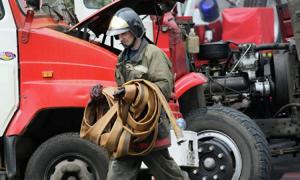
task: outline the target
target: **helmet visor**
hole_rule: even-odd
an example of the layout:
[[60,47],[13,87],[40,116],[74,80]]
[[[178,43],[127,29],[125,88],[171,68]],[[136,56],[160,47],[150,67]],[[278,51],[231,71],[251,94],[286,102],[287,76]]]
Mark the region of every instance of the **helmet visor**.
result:
[[129,31],[131,29],[127,28],[123,28],[119,29],[112,29],[107,31],[106,35],[111,36],[113,36],[121,34]]
[[118,35],[122,33],[126,32],[130,30],[129,27],[128,23],[123,19],[122,18],[117,16],[113,16],[113,17],[110,23],[108,30],[106,34],[110,36]]

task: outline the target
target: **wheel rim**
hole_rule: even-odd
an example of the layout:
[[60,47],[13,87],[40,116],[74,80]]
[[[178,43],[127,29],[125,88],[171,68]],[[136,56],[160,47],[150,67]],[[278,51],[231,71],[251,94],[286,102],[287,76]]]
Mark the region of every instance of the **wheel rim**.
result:
[[58,179],[65,180],[78,180],[83,179],[92,180],[97,179],[96,176],[96,167],[88,160],[80,156],[72,154],[65,154],[57,158],[48,164],[47,169],[46,167],[45,178],[43,179],[52,180]]
[[199,168],[191,172],[191,179],[203,180],[212,179],[216,180],[219,179],[239,179],[242,169],[242,160],[240,151],[238,147],[234,141],[230,137],[223,133],[219,131],[212,130],[202,131],[197,134],[198,142]]

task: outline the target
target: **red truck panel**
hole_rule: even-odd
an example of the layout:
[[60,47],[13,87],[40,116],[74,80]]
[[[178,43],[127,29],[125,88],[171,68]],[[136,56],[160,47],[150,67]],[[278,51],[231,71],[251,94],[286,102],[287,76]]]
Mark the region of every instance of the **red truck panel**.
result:
[[[116,55],[105,49],[97,46],[90,43],[54,30],[47,28],[42,28],[38,29],[32,29],[28,43],[21,43],[21,38],[19,38],[20,79],[20,107],[9,126],[5,135],[13,135],[20,134],[38,112],[44,109],[52,108],[71,107],[85,107],[87,101],[89,97],[89,91],[92,86],[99,83],[105,86],[111,86],[115,85],[114,76],[114,70],[117,57]],[[49,71],[52,76],[46,77],[42,74]],[[19,36],[21,35],[22,31],[19,31]]]
[[233,41],[237,43],[254,43],[259,44],[270,43],[274,42],[274,16],[272,8],[230,8],[224,10],[222,14],[223,20],[223,30],[222,39],[225,41],[229,40]]

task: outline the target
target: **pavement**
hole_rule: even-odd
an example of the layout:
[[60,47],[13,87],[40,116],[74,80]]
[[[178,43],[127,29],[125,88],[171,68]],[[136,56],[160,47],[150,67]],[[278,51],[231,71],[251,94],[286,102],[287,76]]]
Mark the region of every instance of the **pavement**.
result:
[[272,160],[272,166],[273,164],[271,175],[271,180],[300,180],[300,154],[296,155],[298,156],[288,155],[286,155],[278,157],[273,157]]

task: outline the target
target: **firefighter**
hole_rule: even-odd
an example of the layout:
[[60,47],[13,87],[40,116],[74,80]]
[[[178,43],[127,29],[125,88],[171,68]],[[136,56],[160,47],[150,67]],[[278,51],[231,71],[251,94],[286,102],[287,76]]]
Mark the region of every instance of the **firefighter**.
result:
[[[119,39],[124,48],[124,49],[119,56],[115,71],[115,78],[118,85],[119,86],[128,81],[135,79],[143,79],[151,81],[157,85],[165,96],[166,100],[170,99],[173,86],[173,76],[171,70],[171,63],[163,51],[154,45],[147,42],[145,35],[145,29],[141,20],[135,11],[129,8],[123,8],[116,12],[111,21],[106,35],[113,36]],[[141,165],[142,160],[147,165],[153,175],[159,180],[183,180],[183,175],[180,169],[169,153],[167,148],[170,144],[169,125],[165,113],[162,113],[160,117],[159,128],[159,133],[157,142],[153,150],[147,155],[135,157],[124,157],[111,160],[107,177],[108,180],[129,180],[136,179]],[[116,99],[122,94],[115,94]],[[135,147],[138,148],[143,148],[141,143],[141,147]]]

